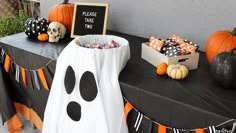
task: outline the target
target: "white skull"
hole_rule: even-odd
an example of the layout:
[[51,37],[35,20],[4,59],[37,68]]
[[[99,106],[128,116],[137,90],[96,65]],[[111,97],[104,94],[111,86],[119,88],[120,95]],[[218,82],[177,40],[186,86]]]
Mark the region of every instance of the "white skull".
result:
[[49,42],[59,42],[59,39],[63,39],[65,35],[66,31],[66,27],[62,24],[58,22],[52,22],[51,24],[50,22],[47,32],[49,36]]

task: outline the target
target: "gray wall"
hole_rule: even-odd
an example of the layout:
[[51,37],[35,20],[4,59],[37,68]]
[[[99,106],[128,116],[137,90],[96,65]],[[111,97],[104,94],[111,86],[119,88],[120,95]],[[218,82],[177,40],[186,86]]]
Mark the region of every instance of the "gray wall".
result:
[[[151,36],[166,38],[173,34],[175,34],[181,37],[192,41],[200,45],[200,50],[203,51],[205,50],[205,44],[209,36],[214,32],[218,30],[225,29],[233,29],[236,24],[236,7],[235,9],[236,1],[234,0],[141,0],[83,0],[90,2],[106,2],[110,3],[110,7],[108,23],[108,27],[107,29],[129,34],[148,38]],[[55,4],[60,2],[63,0],[41,0],[41,15],[47,18],[48,12],[50,8]],[[70,0],[71,4],[77,0]]]

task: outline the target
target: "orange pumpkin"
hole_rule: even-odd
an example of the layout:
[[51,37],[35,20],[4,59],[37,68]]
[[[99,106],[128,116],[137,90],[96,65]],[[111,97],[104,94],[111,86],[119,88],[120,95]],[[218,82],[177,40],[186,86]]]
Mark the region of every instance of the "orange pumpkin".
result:
[[158,75],[162,75],[166,74],[167,69],[168,65],[166,63],[162,63],[157,67],[156,72]]
[[39,41],[47,41],[49,37],[47,33],[41,33],[43,34],[39,34],[37,38],[38,38]]
[[67,32],[71,32],[72,23],[74,8],[74,4],[68,3],[69,0],[64,0],[63,3],[57,4],[55,5],[50,9],[48,18],[49,22],[55,22],[53,21],[59,22],[66,26]]
[[225,30],[218,31],[212,34],[208,40],[206,44],[206,48],[205,50],[207,59],[210,64],[211,64],[214,57],[218,54],[224,52],[229,52],[231,49],[236,48],[236,27],[233,31]]

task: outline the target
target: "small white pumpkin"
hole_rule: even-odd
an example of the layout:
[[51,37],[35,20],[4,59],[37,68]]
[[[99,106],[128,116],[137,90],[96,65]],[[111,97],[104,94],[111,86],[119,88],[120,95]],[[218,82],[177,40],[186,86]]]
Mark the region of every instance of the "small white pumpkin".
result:
[[180,79],[184,79],[188,74],[188,70],[186,66],[179,64],[172,64],[167,67],[167,72],[168,76],[174,79],[178,79],[176,80]]

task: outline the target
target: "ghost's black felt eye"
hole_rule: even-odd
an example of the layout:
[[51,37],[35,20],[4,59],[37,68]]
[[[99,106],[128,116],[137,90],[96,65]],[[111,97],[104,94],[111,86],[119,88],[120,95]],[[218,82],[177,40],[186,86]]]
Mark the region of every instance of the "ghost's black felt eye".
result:
[[97,86],[94,75],[92,75],[94,74],[88,71],[86,71],[82,76],[80,82],[80,90],[81,96],[84,100],[89,102],[94,100],[96,98],[98,91]]
[[76,78],[75,77],[75,73],[72,67],[70,66],[69,65],[66,71],[64,82],[66,92],[69,94],[73,91],[75,84]]

